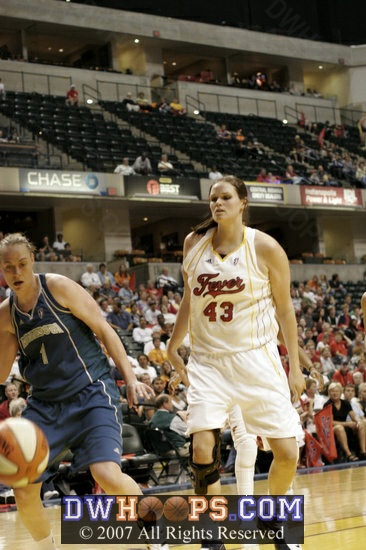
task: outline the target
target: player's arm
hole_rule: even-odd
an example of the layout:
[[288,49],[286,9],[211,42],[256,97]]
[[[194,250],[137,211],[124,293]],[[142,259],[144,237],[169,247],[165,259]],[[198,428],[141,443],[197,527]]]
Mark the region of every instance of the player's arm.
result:
[[58,302],[63,306],[69,309],[73,315],[81,320],[91,329],[104,345],[115,363],[127,386],[130,406],[136,400],[136,396],[148,398],[153,394],[153,390],[144,384],[138,382],[130,364],[128,360],[126,352],[117,334],[103,318],[100,314],[99,307],[95,301],[80,285],[69,279],[60,275],[53,275],[47,275],[47,284],[51,293]]
[[[305,351],[305,350],[298,345],[298,349],[300,368],[305,369],[310,372],[310,376],[315,379],[318,383],[318,391],[322,391],[324,384],[324,380],[321,374],[317,370],[314,366],[310,358]],[[279,329],[278,338],[281,344],[285,345],[283,335],[281,329]]]
[[9,376],[11,369],[18,351],[19,345],[11,324],[9,300],[7,299],[0,304],[0,383],[3,384]]
[[[187,334],[190,308],[190,299],[191,291],[188,282],[187,274],[183,269],[184,289],[183,297],[177,315],[172,334],[167,346],[167,351],[169,360],[172,364],[179,378],[175,376],[170,385],[171,389],[173,389],[182,381],[184,385],[189,386],[186,367],[182,359],[179,355],[177,351]],[[191,232],[185,239],[183,251],[183,257],[185,258],[191,249],[199,239],[200,237]]]
[[286,254],[280,245],[271,237],[263,233],[258,232],[256,236],[256,249],[260,268],[267,268],[272,291],[272,294],[276,309],[276,314],[289,357],[290,370],[289,375],[289,384],[293,394],[294,400],[297,401],[302,393],[305,389],[305,382],[300,367],[297,338],[297,327],[294,309],[290,294],[290,272],[288,259]]

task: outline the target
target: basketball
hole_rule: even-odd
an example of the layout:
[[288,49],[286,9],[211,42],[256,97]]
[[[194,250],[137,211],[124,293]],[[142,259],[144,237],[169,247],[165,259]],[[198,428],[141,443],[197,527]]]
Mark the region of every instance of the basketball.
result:
[[32,422],[23,418],[15,417],[0,422],[0,483],[16,488],[23,487],[35,481],[43,472],[47,466],[49,455],[49,448],[47,440],[41,429]]
[[187,518],[189,511],[189,506],[187,501],[182,497],[178,496],[174,496],[167,499],[164,505],[164,514],[167,519],[171,521],[182,521]]
[[139,517],[144,520],[153,522],[160,519],[162,517],[164,508],[162,503],[159,498],[153,496],[149,496],[144,498],[139,502],[138,509]]

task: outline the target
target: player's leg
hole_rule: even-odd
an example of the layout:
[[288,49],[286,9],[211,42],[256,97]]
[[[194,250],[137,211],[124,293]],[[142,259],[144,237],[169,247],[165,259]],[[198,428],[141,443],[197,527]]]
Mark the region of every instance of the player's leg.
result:
[[298,447],[295,436],[291,438],[283,438],[277,439],[271,438],[267,438],[273,453],[273,460],[270,469],[268,478],[269,492],[272,495],[283,495],[287,492],[296,473],[298,457]]
[[28,485],[23,488],[14,489],[14,493],[16,501],[18,513],[25,526],[33,538],[37,543],[37,548],[40,550],[55,550],[56,548],[47,514],[40,497],[41,483]]
[[115,462],[99,462],[90,465],[90,470],[94,479],[108,495],[141,495],[142,493],[137,483],[129,476],[123,473],[119,465]]
[[191,449],[191,459],[190,464],[194,483],[194,487],[196,494],[218,494],[221,492],[219,471],[220,463],[220,445],[219,430],[209,430],[196,432],[192,434]]
[[254,492],[254,479],[255,463],[258,449],[255,435],[248,434],[245,425],[240,407],[237,405],[230,411],[229,418],[229,422],[234,443],[237,454],[235,464],[235,471],[237,486],[237,491],[239,495],[252,495]]

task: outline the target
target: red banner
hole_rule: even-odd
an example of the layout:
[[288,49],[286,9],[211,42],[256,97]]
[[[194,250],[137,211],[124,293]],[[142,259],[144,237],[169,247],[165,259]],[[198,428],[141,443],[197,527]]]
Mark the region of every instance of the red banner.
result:
[[306,456],[306,463],[307,467],[319,467],[325,465],[321,459],[322,452],[322,448],[318,441],[308,432],[305,429]]
[[308,206],[338,206],[359,207],[363,207],[361,189],[349,189],[330,187],[304,186],[300,186],[301,200],[303,205]]
[[314,421],[319,442],[322,449],[322,453],[330,463],[338,456],[335,441],[333,429],[332,411],[332,407],[333,406],[329,405],[314,415]]

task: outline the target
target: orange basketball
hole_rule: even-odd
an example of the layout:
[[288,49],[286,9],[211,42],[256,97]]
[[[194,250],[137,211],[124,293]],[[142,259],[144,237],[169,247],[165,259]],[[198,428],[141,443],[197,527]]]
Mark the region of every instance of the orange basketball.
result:
[[174,496],[166,500],[164,506],[164,514],[167,519],[171,521],[182,521],[187,518],[189,511],[189,506],[187,501],[182,497],[178,496]]
[[163,504],[160,499],[154,496],[149,496],[142,499],[139,503],[138,507],[138,511],[139,517],[146,521],[150,521],[152,522],[158,520],[162,517],[163,513]]
[[23,487],[37,480],[37,479],[47,467],[49,455],[49,448],[47,440],[41,429],[32,422],[24,418],[14,417],[0,422],[0,482],[6,485],[16,488]]

